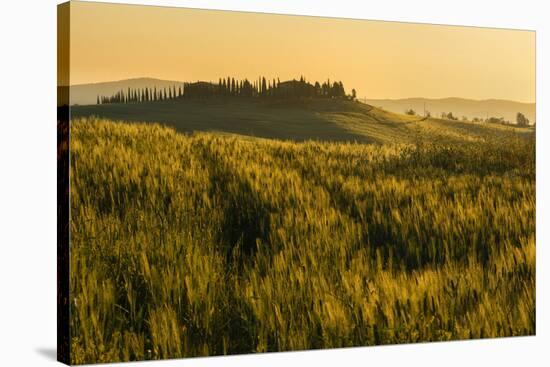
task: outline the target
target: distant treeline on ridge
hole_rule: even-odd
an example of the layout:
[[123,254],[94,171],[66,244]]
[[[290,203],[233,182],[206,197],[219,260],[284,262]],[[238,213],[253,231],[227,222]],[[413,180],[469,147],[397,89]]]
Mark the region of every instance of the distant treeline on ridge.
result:
[[279,81],[279,79],[268,80],[264,77],[260,77],[257,81],[250,82],[248,79],[238,80],[228,77],[219,79],[218,83],[199,81],[192,83],[185,83],[165,88],[148,87],[144,88],[121,90],[111,96],[97,96],[97,104],[122,103],[129,103],[170,100],[180,98],[205,98],[233,96],[238,97],[271,97],[283,99],[288,99],[312,97],[325,98],[346,98],[352,100],[356,98],[356,92],[353,88],[351,95],[346,95],[345,89],[341,81],[332,83],[328,80],[322,83],[308,83],[303,76],[299,80]]

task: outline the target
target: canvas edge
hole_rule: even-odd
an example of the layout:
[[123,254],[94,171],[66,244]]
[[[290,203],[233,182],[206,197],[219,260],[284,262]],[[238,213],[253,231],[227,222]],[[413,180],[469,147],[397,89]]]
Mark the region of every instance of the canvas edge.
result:
[[70,351],[70,275],[69,268],[70,264],[69,249],[70,244],[69,223],[69,127],[70,112],[69,108],[70,48],[70,1],[57,5],[57,361],[67,364],[71,364]]

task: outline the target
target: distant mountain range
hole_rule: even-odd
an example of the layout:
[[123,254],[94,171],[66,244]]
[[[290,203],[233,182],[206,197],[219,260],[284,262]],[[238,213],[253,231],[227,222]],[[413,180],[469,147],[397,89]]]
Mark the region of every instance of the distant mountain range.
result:
[[117,81],[96,83],[75,85],[70,87],[70,100],[71,105],[85,105],[96,104],[97,96],[111,96],[123,89],[124,93],[128,88],[135,89],[139,89],[147,87],[154,88],[162,88],[181,85],[184,82],[178,81],[173,81],[150,78],[136,78]]
[[536,103],[525,103],[507,100],[490,99],[486,100],[476,100],[452,97],[450,98],[435,99],[423,98],[389,99],[366,99],[366,103],[392,112],[403,113],[407,110],[412,109],[418,114],[423,115],[425,109],[430,112],[433,117],[440,117],[442,111],[446,113],[450,112],[459,119],[463,116],[470,118],[478,117],[481,118],[492,117],[503,118],[508,121],[515,122],[517,112],[523,113],[529,120],[532,125],[536,120]]
[[[536,121],[536,112],[535,103],[525,103],[513,101],[492,99],[484,100],[476,100],[452,97],[439,99],[419,98],[393,99],[366,99],[366,103],[392,112],[403,113],[407,110],[412,109],[422,116],[425,107],[433,117],[439,117],[442,112],[451,112],[458,118],[465,116],[469,118],[501,117],[509,121],[515,122],[517,112],[523,113],[532,123]],[[70,88],[70,105],[87,105],[96,104],[97,96],[111,96],[121,90],[145,88],[165,88],[182,84],[182,81],[164,80],[152,78],[136,78],[125,80],[106,82],[75,85]]]

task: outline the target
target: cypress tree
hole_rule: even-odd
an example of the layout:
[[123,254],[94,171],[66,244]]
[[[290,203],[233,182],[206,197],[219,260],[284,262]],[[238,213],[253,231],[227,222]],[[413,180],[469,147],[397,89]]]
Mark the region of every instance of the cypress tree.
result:
[[262,88],[261,77],[258,77],[258,94],[262,94],[262,91],[263,93],[261,86]]

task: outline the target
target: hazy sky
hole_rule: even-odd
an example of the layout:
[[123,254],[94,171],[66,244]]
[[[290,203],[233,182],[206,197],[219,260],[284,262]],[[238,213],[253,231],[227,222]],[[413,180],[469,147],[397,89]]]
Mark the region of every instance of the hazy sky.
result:
[[228,77],[256,79],[259,75],[284,80],[305,76],[307,80],[342,80],[348,92],[355,87],[359,97],[384,98],[427,97],[431,98],[460,97],[479,99],[497,98],[529,102],[535,102],[535,32],[357,20],[203,10],[161,7],[71,2],[71,85],[139,77],[148,77],[184,81],[208,80],[217,82],[219,77]]

